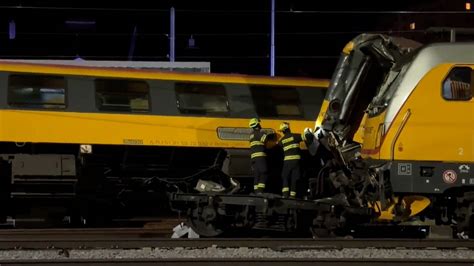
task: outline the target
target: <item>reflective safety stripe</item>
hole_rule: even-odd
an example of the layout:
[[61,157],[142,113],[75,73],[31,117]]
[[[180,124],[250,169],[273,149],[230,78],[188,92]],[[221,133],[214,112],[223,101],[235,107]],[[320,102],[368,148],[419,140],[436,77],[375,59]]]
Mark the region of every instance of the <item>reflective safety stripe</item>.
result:
[[267,155],[263,152],[256,152],[251,154],[251,158],[262,157],[263,157]]
[[252,141],[251,143],[250,141],[250,146],[265,145],[260,141]]
[[284,160],[294,160],[302,158],[299,156],[301,155],[288,155],[290,156],[286,156],[285,155]]
[[283,150],[286,151],[290,149],[297,148],[301,147],[300,146],[299,144],[289,144],[291,145],[284,146]]
[[289,137],[291,138],[284,139],[281,141],[283,145],[284,144],[288,142],[292,141],[295,139],[293,137]]
[[258,189],[258,185],[254,185],[254,190],[257,190]]
[[282,192],[288,192],[289,191],[289,187],[283,187],[282,190]]
[[267,136],[265,133],[261,138],[260,140],[262,143],[265,142]]
[[296,196],[296,192],[292,191],[290,192],[290,196]]
[[259,188],[265,188],[265,184],[263,183],[258,183],[257,186]]

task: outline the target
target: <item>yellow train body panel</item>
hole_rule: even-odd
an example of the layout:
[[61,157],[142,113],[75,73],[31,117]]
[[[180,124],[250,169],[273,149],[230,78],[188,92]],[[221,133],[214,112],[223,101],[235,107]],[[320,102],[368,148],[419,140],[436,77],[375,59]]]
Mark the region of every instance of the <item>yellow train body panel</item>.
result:
[[[459,162],[474,162],[474,98],[467,101],[447,101],[441,95],[441,83],[454,64],[441,64],[427,73],[418,84],[399,111],[389,127],[385,129],[386,133],[382,135],[378,130],[378,126],[385,120],[385,113],[368,119],[366,123],[371,130],[365,132],[363,151],[364,157],[387,160],[392,159],[392,147],[395,160],[428,161]],[[409,114],[403,127],[404,117]],[[397,132],[401,126],[400,132],[397,138]],[[380,142],[376,141],[381,138]]]
[[[11,110],[0,110],[1,127],[0,132],[0,141],[44,143],[62,143],[95,144],[169,146],[198,147],[243,148],[248,148],[248,141],[232,140],[222,140],[218,138],[217,127],[248,128],[248,119],[236,119],[200,117],[140,115],[85,113],[36,111]],[[292,121],[291,125],[294,132],[302,132],[304,128],[313,126],[311,121]],[[262,120],[262,125],[267,128],[277,129],[282,120]]]
[[319,86],[328,88],[329,84],[329,80],[319,79],[279,77],[275,78],[271,77],[234,74],[185,73],[171,72],[165,72],[153,70],[133,69],[108,68],[102,67],[85,67],[58,65],[48,65],[21,63],[16,63],[0,62],[0,71],[7,71],[19,73],[26,73],[68,75],[91,77],[121,78],[144,79],[154,79],[180,81],[209,82],[222,82],[242,84],[284,85],[299,86]]
[[315,124],[315,128],[321,127],[323,121],[326,114],[327,110],[329,106],[329,101],[326,99],[325,98],[321,106],[321,109],[317,117]]
[[353,141],[360,143],[363,143],[364,139],[365,129],[365,127],[361,125],[364,125],[365,123],[366,118],[367,120],[367,115],[365,114],[355,134],[354,133]]
[[375,117],[368,118],[366,114],[366,119],[364,125],[364,133],[363,140],[364,138],[362,154],[371,158],[377,158],[378,160],[380,146],[385,136],[382,135],[383,132],[382,127],[384,126],[383,122],[384,122],[386,112],[384,111],[383,113]]
[[[416,195],[412,196],[407,196],[402,198],[401,204],[402,208],[409,208],[411,211],[408,217],[412,217],[417,215],[429,206],[431,202],[427,197],[419,196]],[[380,201],[377,201],[373,204],[369,204],[369,207],[374,209],[375,211],[379,213],[377,220],[382,221],[392,221],[395,217],[395,204],[390,204],[392,205],[386,207],[383,211],[382,209]],[[400,199],[397,196],[392,199],[396,202]]]
[[[244,129],[248,130],[248,118],[241,117],[203,115],[173,114],[162,115],[158,113],[138,113],[90,111],[72,111],[67,108],[63,111],[49,111],[53,109],[32,110],[21,108],[11,109],[0,109],[0,142],[59,143],[133,145],[200,147],[242,148],[249,148],[248,140],[225,140],[219,139],[217,130],[221,127]],[[320,90],[328,87],[330,81],[321,79],[274,77],[227,74],[192,73],[163,72],[154,70],[70,66],[3,62],[0,65],[0,72],[7,72],[15,74],[32,74],[85,77],[90,79],[99,78],[149,80],[158,80],[174,82],[220,83],[233,84],[301,87],[305,90]],[[276,117],[266,119],[261,117],[263,129],[272,129],[276,132],[281,122],[289,120],[293,132],[300,133],[307,127],[311,128],[314,124],[314,118],[302,117],[295,119],[280,119]],[[153,104],[174,99],[165,99],[157,98]]]

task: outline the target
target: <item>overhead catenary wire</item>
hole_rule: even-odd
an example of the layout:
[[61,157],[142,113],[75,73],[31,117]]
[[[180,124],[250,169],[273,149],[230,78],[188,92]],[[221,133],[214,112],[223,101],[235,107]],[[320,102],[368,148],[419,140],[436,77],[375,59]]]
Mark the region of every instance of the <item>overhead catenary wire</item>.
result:
[[[162,11],[166,16],[169,12],[168,8],[114,8],[90,7],[16,6],[0,6],[0,10],[22,10],[45,11],[78,11],[85,12],[89,11],[106,12],[135,12],[139,14],[151,15]],[[276,14],[359,14],[363,15],[370,14],[375,14],[379,15],[388,14],[469,14],[473,12],[467,11],[427,11],[405,10],[394,11],[386,10],[276,10]],[[41,40],[44,38],[57,38],[66,37],[87,38],[88,36],[95,37],[122,37],[130,38],[131,32],[92,32],[88,31],[74,32],[23,32],[19,31],[17,34],[17,42],[27,40]],[[325,31],[303,32],[276,32],[275,35],[280,38],[291,37],[302,37],[314,40],[320,37],[366,33],[395,34],[427,34],[424,30],[356,30],[352,31]],[[195,38],[236,38],[243,37],[266,38],[269,36],[269,32],[242,32],[238,33],[226,32],[212,32],[184,33],[176,33],[177,38],[187,38],[192,35]],[[257,60],[269,58],[269,55],[194,55],[192,56],[180,55],[180,59],[185,60]],[[260,14],[269,13],[271,10],[254,10],[200,9],[181,9],[177,8],[175,12],[186,12],[192,14],[200,14],[204,13],[221,15],[226,14]],[[334,59],[339,57],[339,55],[278,55],[278,60],[310,59]],[[5,55],[1,58],[30,58],[53,59],[65,59],[76,58],[72,55],[35,55],[31,56]],[[137,32],[136,36],[141,39],[148,38],[161,38],[165,39],[170,37],[167,32]],[[124,59],[125,55],[112,55],[108,56],[92,55],[85,55],[81,53],[81,58],[94,59]],[[160,56],[134,56],[135,59],[151,60],[155,59],[166,60],[170,59],[166,55]],[[45,15],[41,12],[36,12],[35,15]],[[0,32],[0,34],[6,34],[6,32]]]
[[[215,56],[211,55],[191,56],[186,56],[184,55],[179,57],[182,59],[199,60],[206,59],[218,60],[235,59],[247,60],[254,59],[265,59],[269,58],[269,54],[268,56],[260,55],[262,56],[237,56],[233,55]],[[24,58],[37,59],[66,59],[75,58],[75,55],[33,55],[29,56],[25,55],[24,56],[14,55],[0,55],[0,58],[7,59],[20,59]],[[278,57],[278,59],[334,59],[339,58],[339,55],[283,55]],[[94,59],[121,59],[127,57],[126,55],[98,56],[99,55],[85,55],[81,54],[81,58]],[[146,59],[150,60],[155,59],[168,59],[168,56],[158,56],[154,55],[152,56],[134,56],[135,59]]]
[[[414,10],[293,10],[277,10],[274,12],[281,14],[473,14],[473,12],[466,10],[430,10],[426,11]],[[115,8],[93,7],[67,7],[45,6],[34,6],[11,5],[7,6],[0,6],[0,9],[19,10],[39,10],[62,11],[94,11],[117,12],[141,12],[146,13],[169,12],[169,9],[163,8]],[[176,12],[220,14],[225,13],[246,13],[250,14],[254,13],[258,14],[263,13],[270,13],[270,10],[261,9],[263,10],[243,9],[238,10],[220,9],[176,9]]]
[[[332,31],[310,32],[278,32],[274,34],[278,36],[296,36],[298,35],[305,36],[338,35],[367,33],[380,34],[389,33],[393,34],[414,33],[425,33],[427,32],[424,30],[367,30],[360,30],[356,31]],[[128,37],[132,34],[128,33],[106,32],[83,32],[79,33],[73,32],[18,32],[17,35],[30,36],[94,36],[123,36]],[[208,33],[203,32],[201,33],[177,33],[176,36],[181,37],[188,37],[192,35],[195,37],[228,37],[257,36],[261,36],[265,37],[269,36],[269,33],[262,32],[236,33],[223,32],[221,33],[216,32]],[[155,37],[164,37],[168,38],[168,33],[162,32],[164,33],[136,33],[136,36]],[[7,34],[7,32],[0,32],[0,34]]]

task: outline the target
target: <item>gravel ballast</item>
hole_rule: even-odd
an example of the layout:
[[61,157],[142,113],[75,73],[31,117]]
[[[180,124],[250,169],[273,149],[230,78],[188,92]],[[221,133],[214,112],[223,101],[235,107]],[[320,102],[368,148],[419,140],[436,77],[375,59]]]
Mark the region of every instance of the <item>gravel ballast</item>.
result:
[[76,259],[114,259],[137,258],[245,258],[346,258],[350,259],[359,258],[398,258],[402,259],[415,258],[446,259],[474,259],[474,250],[464,250],[412,249],[374,249],[376,248],[362,249],[322,250],[298,250],[276,251],[271,249],[259,248],[223,248],[209,247],[211,248],[199,249],[176,248],[172,249],[145,248],[141,249],[102,249],[78,250],[0,250],[0,260],[23,259],[63,259],[67,258]]

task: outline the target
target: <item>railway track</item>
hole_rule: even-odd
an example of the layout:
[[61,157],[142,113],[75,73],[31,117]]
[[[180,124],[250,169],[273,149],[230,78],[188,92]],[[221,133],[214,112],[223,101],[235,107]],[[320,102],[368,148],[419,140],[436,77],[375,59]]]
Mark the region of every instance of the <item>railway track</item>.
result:
[[[273,266],[284,265],[294,266],[315,265],[323,266],[344,265],[428,265],[432,266],[441,265],[474,265],[474,257],[469,256],[438,258],[429,257],[425,258],[396,258],[368,258],[361,256],[357,258],[305,257],[290,257],[284,254],[293,254],[298,251],[321,252],[337,253],[337,251],[353,248],[364,250],[379,249],[405,249],[414,252],[429,252],[447,250],[464,253],[474,251],[474,241],[467,240],[435,239],[292,239],[285,238],[277,239],[244,238],[232,239],[173,239],[163,237],[171,233],[156,229],[147,229],[115,228],[113,229],[78,229],[16,230],[0,230],[0,253],[15,249],[12,254],[21,259],[9,260],[8,255],[2,254],[7,259],[0,259],[0,265],[102,265],[191,265],[195,266],[208,265],[230,266],[244,264],[248,266],[256,265],[261,266],[269,265]],[[174,250],[179,247],[181,251],[173,254],[186,254],[188,249],[203,249],[205,254],[213,254],[225,248],[233,248],[238,249],[243,247],[252,248],[263,248],[275,251],[279,257],[269,258],[247,256],[247,250],[241,251],[245,258],[212,256],[192,258],[173,255],[156,255],[161,250]],[[32,257],[31,252],[43,252],[42,257]],[[107,254],[114,254],[108,259],[104,259],[96,254]],[[18,257],[23,251],[31,254],[26,257]],[[86,252],[92,254],[82,258],[81,252]],[[156,254],[153,256],[143,256],[143,254]],[[141,255],[123,255],[132,253]],[[56,254],[54,257],[46,254]],[[154,250],[148,248],[159,248]]]
[[21,266],[34,264],[35,266],[50,265],[98,265],[102,266],[111,265],[137,265],[141,266],[156,265],[184,265],[201,266],[205,265],[228,266],[240,265],[257,266],[277,266],[281,265],[294,266],[316,265],[321,266],[328,266],[343,265],[341,266],[384,265],[388,266],[409,265],[425,266],[432,265],[438,266],[453,265],[467,265],[472,266],[473,260],[463,259],[440,260],[428,259],[283,259],[278,259],[117,259],[113,260],[83,259],[45,260],[22,260],[0,261],[2,265],[16,265]]
[[148,247],[153,248],[173,248],[177,247],[192,248],[206,248],[210,247],[229,248],[238,248],[242,247],[255,248],[269,248],[274,250],[309,249],[333,249],[356,248],[380,248],[391,249],[395,248],[418,249],[474,249],[474,241],[470,240],[438,239],[320,239],[298,238],[274,238],[268,239],[260,238],[210,239],[206,238],[198,239],[170,239],[171,232],[157,229],[146,229],[114,228],[112,229],[56,229],[0,230],[0,249],[92,249],[97,248],[132,249]]

